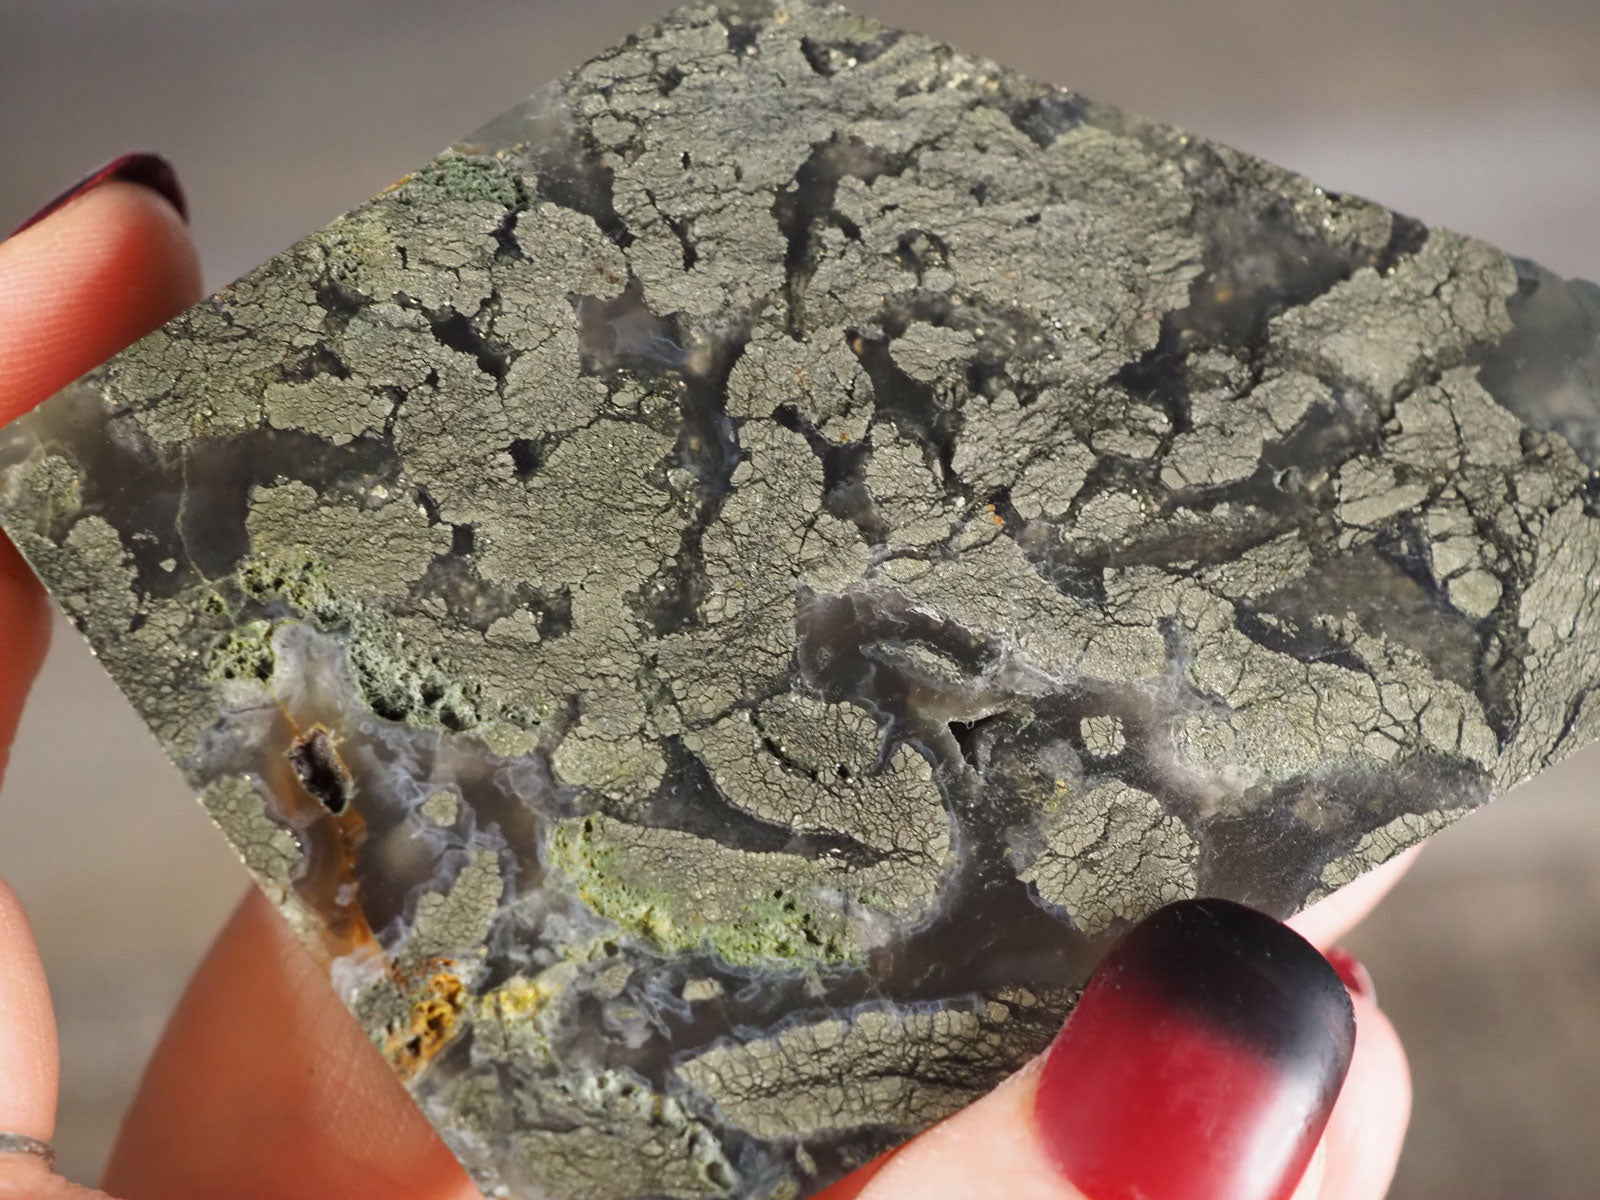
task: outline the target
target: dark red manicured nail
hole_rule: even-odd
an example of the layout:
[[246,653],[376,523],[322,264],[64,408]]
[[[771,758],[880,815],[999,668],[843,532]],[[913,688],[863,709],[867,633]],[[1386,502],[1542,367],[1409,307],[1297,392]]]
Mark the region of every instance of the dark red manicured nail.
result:
[[1310,1161],[1349,1065],[1356,1033],[1350,996],[1334,969],[1313,946],[1282,924],[1245,906],[1222,900],[1195,900],[1166,905],[1130,931],[1100,966],[1045,1060],[1035,1110],[1041,1138],[1063,1174],[1091,1200],[1289,1200]]
[[138,184],[158,193],[172,205],[184,220],[188,219],[187,202],[171,163],[158,155],[140,152],[122,155],[88,175],[53,199],[12,231],[11,237],[40,222],[79,196],[109,182],[118,181]]
[[1366,966],[1347,951],[1340,948],[1335,948],[1326,952],[1326,959],[1352,994],[1372,1002],[1376,1003],[1376,992],[1371,975]]

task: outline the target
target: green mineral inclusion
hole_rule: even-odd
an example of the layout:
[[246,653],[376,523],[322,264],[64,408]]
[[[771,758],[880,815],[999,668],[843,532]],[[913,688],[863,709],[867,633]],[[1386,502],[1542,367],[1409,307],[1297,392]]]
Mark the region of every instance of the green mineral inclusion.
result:
[[626,846],[605,838],[605,818],[587,817],[557,826],[550,835],[547,863],[561,872],[589,908],[667,954],[681,953],[708,947],[730,965],[756,967],[777,959],[835,963],[860,956],[857,948],[841,945],[838,933],[818,931],[812,914],[780,886],[761,896],[740,897],[735,910],[721,919],[705,910],[709,898],[684,890],[682,877],[652,874],[649,854],[628,854]]

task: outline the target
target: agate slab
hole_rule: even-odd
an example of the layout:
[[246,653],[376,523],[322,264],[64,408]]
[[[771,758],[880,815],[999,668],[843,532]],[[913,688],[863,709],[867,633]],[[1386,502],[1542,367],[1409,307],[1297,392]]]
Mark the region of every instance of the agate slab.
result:
[[804,1196],[975,1097],[1048,1043],[1092,965],[1128,924],[1169,899],[1209,893],[1287,915],[1597,736],[1600,702],[1600,291],[1255,160],[828,6],[800,1],[689,7],[597,59],[90,374],[0,435],[0,517],[460,1159],[492,1195],[580,1200]]

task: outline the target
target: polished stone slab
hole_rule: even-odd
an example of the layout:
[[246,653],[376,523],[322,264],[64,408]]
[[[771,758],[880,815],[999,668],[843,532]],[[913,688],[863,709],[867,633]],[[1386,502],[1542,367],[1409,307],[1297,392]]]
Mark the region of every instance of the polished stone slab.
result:
[[1260,163],[828,7],[688,9],[579,71],[115,360],[0,436],[0,515],[450,1143],[484,1185],[530,1197],[803,1194],[973,1097],[1048,1041],[1090,966],[1126,924],[1167,898],[1220,893],[1286,914],[1593,737],[1600,722],[1600,437],[1597,291]]

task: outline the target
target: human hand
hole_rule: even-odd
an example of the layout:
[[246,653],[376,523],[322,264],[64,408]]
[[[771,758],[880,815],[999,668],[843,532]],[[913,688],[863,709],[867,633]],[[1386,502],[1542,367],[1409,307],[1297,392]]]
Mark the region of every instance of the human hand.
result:
[[[107,1172],[106,1189],[129,1200],[375,1197],[426,1200],[479,1195],[274,910],[253,892],[235,914],[192,981],[146,1074]],[[1049,1055],[1029,1065],[987,1097],[826,1193],[827,1200],[1120,1200],[1124,1198],[1280,1200],[1295,1186],[1296,1157],[1265,1152],[1259,1192],[1243,1195],[1221,1178],[1240,1165],[1237,1154],[1212,1162],[1215,1147],[1261,1140],[1260,1109],[1218,1101],[1211,1136],[1197,1140],[1174,1111],[1216,1094],[1217,1072],[1175,1069],[1170,1086],[1148,1086],[1157,1069],[1174,1066],[1169,1048],[1137,1035],[1146,1026],[1132,1025],[1136,1045],[1098,1038],[1097,1059],[1124,1056],[1147,1066],[1118,1096],[1053,1077]],[[199,269],[168,180],[148,158],[125,163],[0,247],[0,423],[9,420],[200,297]],[[1350,1070],[1323,1136],[1312,1127],[1303,1142],[1317,1147],[1294,1200],[1352,1200],[1382,1196],[1395,1164],[1409,1106],[1409,1084],[1398,1040],[1365,986],[1352,986],[1357,1036]],[[17,898],[0,883],[0,1130],[45,1140],[53,1133],[57,1078],[55,1031],[42,969]],[[47,626],[43,594],[13,549],[0,537],[0,748],[10,742],[28,685],[43,656]],[[1390,885],[1404,865],[1390,865],[1310,910],[1294,923],[1315,945],[1331,946]],[[0,1200],[68,1200],[96,1194],[51,1175],[42,1157],[0,1152]],[[1130,1107],[1149,1120],[1139,1161],[1118,1163],[1116,1138],[1096,1137],[1099,1167],[1072,1148],[1087,1114],[1131,1130]],[[1304,949],[1264,919],[1246,938],[1244,966]],[[1180,1165],[1181,1191],[1136,1191],[1151,1169],[1152,1149]],[[1337,1030],[1310,1038],[1325,1064],[1339,1058]],[[1236,1006],[1235,1018],[1248,1037],[1259,1012]],[[1107,989],[1106,1012],[1121,1012],[1125,989]]]

